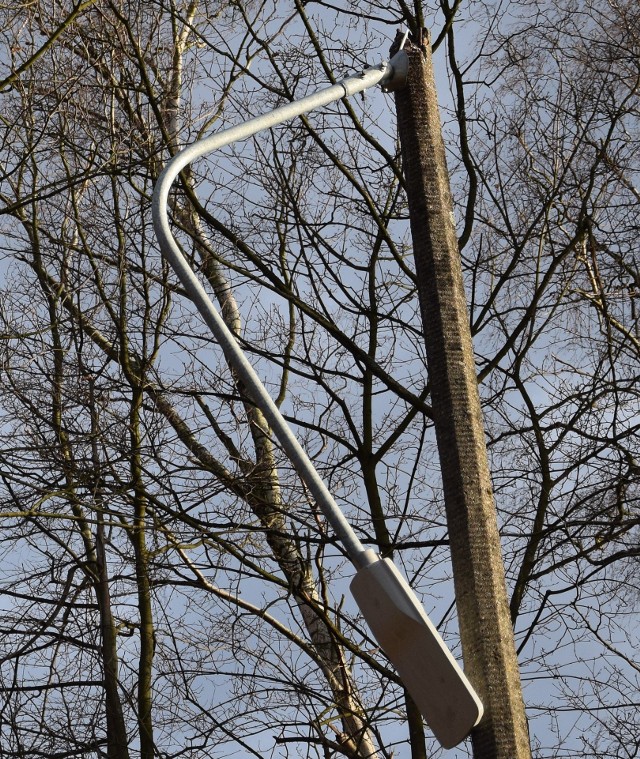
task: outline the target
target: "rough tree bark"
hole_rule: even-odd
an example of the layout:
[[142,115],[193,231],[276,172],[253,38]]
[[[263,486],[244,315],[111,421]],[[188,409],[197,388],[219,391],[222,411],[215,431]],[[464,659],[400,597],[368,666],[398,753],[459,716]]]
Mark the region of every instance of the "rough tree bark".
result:
[[428,34],[424,32],[421,39],[406,42],[409,70],[407,86],[396,92],[396,107],[408,201],[431,391],[435,429],[440,459],[462,647],[466,672],[484,703],[485,715],[471,735],[475,759],[523,759],[531,756],[517,660],[507,598],[496,513],[489,470],[465,293],[431,58]]

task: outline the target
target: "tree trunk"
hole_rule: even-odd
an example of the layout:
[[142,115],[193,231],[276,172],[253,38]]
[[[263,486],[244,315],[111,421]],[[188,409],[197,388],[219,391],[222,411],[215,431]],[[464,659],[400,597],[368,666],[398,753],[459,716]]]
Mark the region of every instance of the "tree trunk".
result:
[[471,735],[475,759],[523,759],[531,756],[517,660],[507,598],[496,513],[489,470],[465,294],[428,37],[425,32],[423,44],[408,42],[405,48],[410,60],[407,86],[396,92],[396,106],[410,217],[437,442],[440,458],[460,631],[466,673],[482,699],[486,714]]

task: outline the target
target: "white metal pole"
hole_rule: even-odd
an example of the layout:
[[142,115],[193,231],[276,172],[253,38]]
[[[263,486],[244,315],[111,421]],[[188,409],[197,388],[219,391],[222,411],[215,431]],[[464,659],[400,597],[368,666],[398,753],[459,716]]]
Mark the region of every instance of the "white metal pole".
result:
[[154,190],[152,205],[153,222],[162,253],[175,271],[185,289],[219,343],[228,360],[244,383],[251,398],[262,411],[277,439],[345,548],[350,559],[357,568],[371,564],[371,550],[367,553],[277,407],[219,314],[206,291],[182,254],[170,230],[167,208],[170,189],[180,172],[193,161],[223,147],[329,103],[379,84],[390,90],[396,86],[398,79],[403,79],[407,54],[400,51],[389,63],[385,63],[293,102],[212,135],[187,147],[169,161],[160,176]]

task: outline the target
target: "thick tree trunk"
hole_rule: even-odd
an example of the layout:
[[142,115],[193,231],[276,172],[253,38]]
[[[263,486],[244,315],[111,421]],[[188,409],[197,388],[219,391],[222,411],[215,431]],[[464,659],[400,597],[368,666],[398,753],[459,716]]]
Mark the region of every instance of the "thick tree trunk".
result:
[[408,42],[409,70],[407,86],[396,92],[396,106],[408,200],[438,448],[440,457],[459,623],[466,673],[483,700],[485,715],[472,734],[475,759],[524,759],[531,756],[517,660],[507,598],[496,513],[489,469],[465,295],[428,38],[425,32],[423,45]]

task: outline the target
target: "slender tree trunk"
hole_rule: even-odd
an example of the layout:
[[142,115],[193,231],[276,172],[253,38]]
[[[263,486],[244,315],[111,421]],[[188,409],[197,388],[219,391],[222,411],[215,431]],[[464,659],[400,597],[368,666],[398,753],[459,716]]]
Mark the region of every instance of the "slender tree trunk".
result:
[[396,104],[425,339],[436,434],[440,458],[460,631],[466,672],[484,703],[485,715],[471,735],[475,759],[524,759],[531,756],[518,665],[509,611],[494,500],[492,490],[465,295],[428,38],[425,31],[422,43],[408,41],[405,49],[409,57],[408,86],[396,92]]
[[96,539],[97,568],[96,593],[100,616],[101,642],[101,652],[104,671],[107,744],[107,759],[129,759],[127,730],[118,689],[118,672],[117,635],[111,605],[108,573],[104,542],[104,524],[101,515],[98,519]]
[[155,651],[155,636],[148,562],[148,552],[146,540],[146,512],[147,500],[142,481],[142,469],[140,459],[141,435],[139,414],[143,396],[141,388],[134,388],[130,415],[131,465],[131,474],[134,491],[134,515],[130,534],[134,550],[140,632],[137,697],[140,752],[141,759],[153,759],[155,752],[153,729],[153,694],[152,690],[153,674],[153,663]]
[[118,650],[118,637],[111,602],[110,582],[105,543],[104,505],[101,493],[101,461],[99,451],[100,427],[95,385],[95,380],[86,368],[82,367],[87,378],[91,416],[91,441],[92,463],[97,485],[94,494],[98,507],[96,512],[95,555],[94,585],[97,605],[99,610],[101,641],[101,653],[104,676],[105,707],[107,742],[107,759],[130,759],[128,748],[128,733],[119,691],[118,671],[119,667]]

